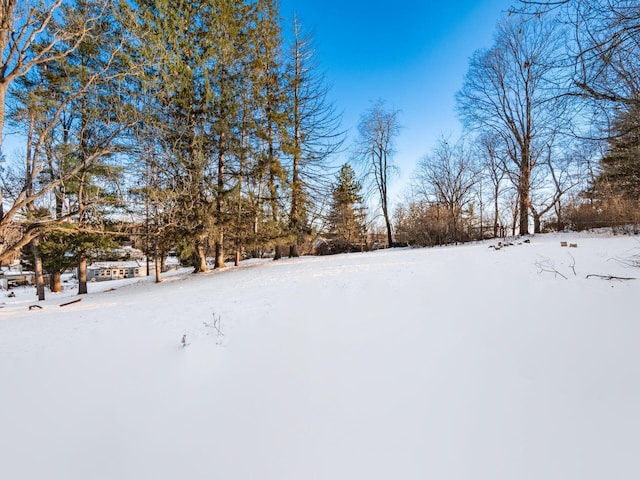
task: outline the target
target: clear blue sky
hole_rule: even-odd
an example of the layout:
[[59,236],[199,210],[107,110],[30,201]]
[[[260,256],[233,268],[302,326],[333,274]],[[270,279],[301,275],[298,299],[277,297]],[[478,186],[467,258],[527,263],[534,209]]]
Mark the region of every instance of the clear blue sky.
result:
[[343,112],[343,126],[355,137],[360,116],[377,99],[386,100],[389,105],[401,111],[400,119],[403,129],[398,141],[395,161],[400,169],[400,176],[391,190],[394,198],[400,195],[418,160],[430,150],[441,135],[459,136],[460,128],[455,111],[454,93],[461,87],[471,54],[477,49],[490,46],[497,22],[517,0],[462,0],[450,1],[414,0],[394,2],[375,0],[327,0],[320,2],[304,2],[293,0],[281,0],[281,13],[287,29],[294,12],[304,29],[313,33],[318,59],[332,85],[331,98],[338,110]]

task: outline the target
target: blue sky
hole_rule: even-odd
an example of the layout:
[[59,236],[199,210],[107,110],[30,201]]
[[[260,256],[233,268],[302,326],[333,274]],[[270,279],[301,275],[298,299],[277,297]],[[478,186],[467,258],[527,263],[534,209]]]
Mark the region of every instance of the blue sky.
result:
[[[294,12],[305,30],[310,31],[314,37],[318,59],[332,87],[331,98],[338,111],[343,112],[343,125],[354,137],[360,116],[379,98],[387,101],[388,105],[400,110],[400,121],[403,127],[397,146],[395,161],[401,171],[391,190],[395,198],[401,194],[419,159],[429,152],[441,135],[456,137],[460,134],[460,126],[456,116],[454,94],[461,87],[471,54],[477,49],[490,46],[497,21],[518,0],[481,0],[384,2],[379,0],[327,0],[320,2],[304,2],[293,0],[281,0],[281,14],[288,29]],[[343,162],[349,158],[345,153]]]

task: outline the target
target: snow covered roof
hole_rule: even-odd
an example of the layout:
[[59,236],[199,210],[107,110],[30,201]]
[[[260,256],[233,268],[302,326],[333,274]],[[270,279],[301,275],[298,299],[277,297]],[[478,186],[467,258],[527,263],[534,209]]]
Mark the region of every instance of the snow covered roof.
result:
[[86,268],[93,269],[106,269],[129,268],[138,268],[142,266],[146,262],[138,261],[115,261],[111,262],[94,262]]

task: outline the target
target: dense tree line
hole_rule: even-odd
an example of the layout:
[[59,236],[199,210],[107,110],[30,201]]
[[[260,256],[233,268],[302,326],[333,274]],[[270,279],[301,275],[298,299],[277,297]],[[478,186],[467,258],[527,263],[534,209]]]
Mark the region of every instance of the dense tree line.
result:
[[[239,0],[155,1],[143,0],[21,1],[9,0],[1,5],[3,66],[0,81],[0,116],[26,139],[24,160],[4,163],[1,189],[4,207],[0,212],[0,260],[7,260],[26,247],[31,253],[38,276],[42,273],[43,258],[47,272],[59,272],[73,262],[79,265],[82,292],[87,259],[110,243],[135,234],[144,241],[138,241],[159,266],[170,250],[176,250],[183,259],[189,259],[197,272],[208,270],[207,257],[215,257],[214,267],[223,268],[227,260],[287,247],[293,257],[310,244],[311,235],[330,192],[329,160],[343,142],[339,116],[327,99],[328,87],[317,64],[311,40],[297,21],[292,27],[291,41],[286,42],[276,0],[243,1]],[[52,242],[65,247],[52,249]]]

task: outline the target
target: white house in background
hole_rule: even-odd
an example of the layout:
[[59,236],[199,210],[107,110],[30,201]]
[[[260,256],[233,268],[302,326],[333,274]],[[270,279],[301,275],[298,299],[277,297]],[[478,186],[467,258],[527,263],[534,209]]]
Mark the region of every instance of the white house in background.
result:
[[[127,278],[142,277],[147,276],[147,266],[145,258],[140,260],[104,262],[95,262],[87,267],[87,281],[99,281],[118,280]],[[176,270],[180,268],[180,263],[178,257],[168,256],[165,262],[164,272],[171,270]],[[149,267],[149,273],[155,274],[155,266],[154,262],[150,262]]]
[[23,285],[33,285],[34,281],[34,272],[27,271],[23,271],[21,266],[19,264],[14,266],[16,268],[8,267],[0,267],[0,290],[7,290],[7,289]]
[[112,262],[95,262],[87,267],[87,281],[105,281],[146,276],[146,262],[142,261],[116,261]]

